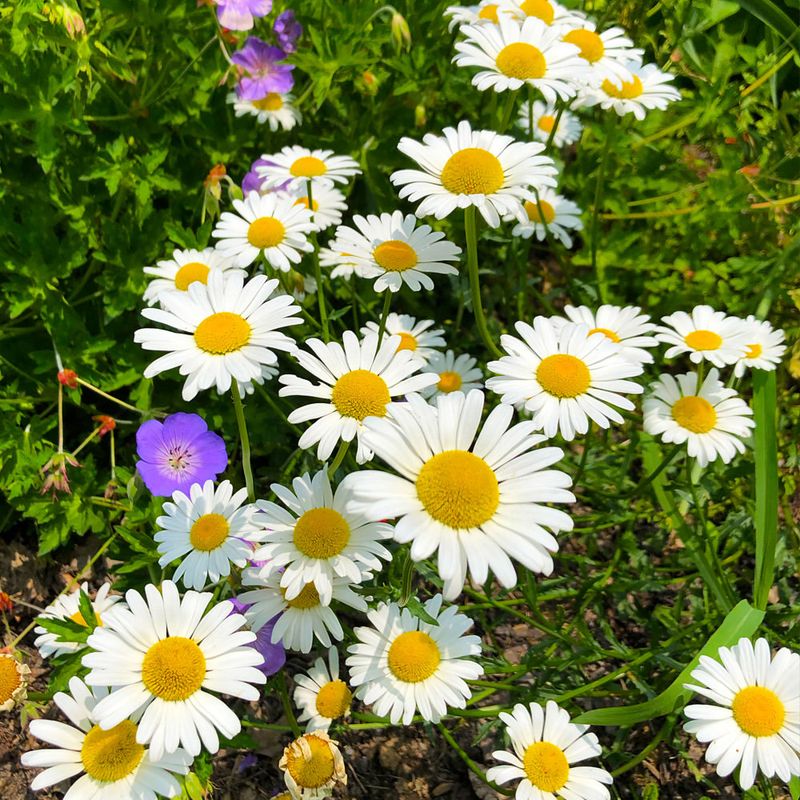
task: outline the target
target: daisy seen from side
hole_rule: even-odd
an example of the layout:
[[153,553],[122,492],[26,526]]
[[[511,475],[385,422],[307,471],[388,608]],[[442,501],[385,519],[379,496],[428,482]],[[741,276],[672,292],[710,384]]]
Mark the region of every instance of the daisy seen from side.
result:
[[748,438],[755,425],[750,407],[739,397],[734,389],[725,387],[718,378],[719,372],[713,367],[702,381],[697,373],[692,372],[674,376],[664,373],[651,386],[651,390],[643,405],[645,431],[668,443],[687,445],[687,453],[704,466],[718,458],[728,464],[737,454],[745,451],[744,439]]
[[399,196],[413,202],[421,201],[415,213],[419,217],[432,215],[441,220],[457,208],[466,209],[474,205],[491,227],[499,227],[501,215],[513,214],[523,222],[526,217],[522,203],[531,186],[539,188],[556,185],[557,170],[551,158],[541,155],[545,145],[537,142],[517,142],[512,137],[485,130],[473,131],[468,121],[461,121],[456,128],[444,128],[442,136],[427,133],[421,142],[405,137],[400,140],[397,149],[416,162],[422,169],[403,169],[392,174],[391,183],[400,187]]
[[437,397],[433,406],[417,395],[408,396],[407,402],[392,404],[389,416],[367,420],[366,444],[397,474],[379,471],[360,471],[347,476],[344,483],[351,483],[355,505],[397,520],[395,527],[395,541],[411,544],[410,557],[418,562],[438,553],[438,572],[444,583],[444,598],[453,601],[462,590],[469,572],[476,585],[484,585],[490,569],[500,584],[507,588],[515,587],[517,578],[512,558],[534,572],[548,574],[553,570],[552,555],[559,547],[552,533],[573,529],[572,519],[564,512],[544,504],[574,502],[569,475],[550,468],[564,456],[558,447],[533,448],[545,438],[535,433],[531,420],[512,424],[513,409],[507,405],[496,406],[481,425],[484,394],[474,389],[467,394],[455,392]]
[[330,739],[324,731],[318,730],[301,736],[286,747],[278,766],[284,773],[284,780],[292,800],[316,800],[329,797],[332,789],[337,785],[347,785],[347,777],[343,759],[336,742]]
[[[332,186],[322,186],[315,188],[312,194],[311,208],[314,230],[318,232],[341,223],[343,212],[347,210],[347,204],[345,196],[340,190]],[[308,195],[305,187],[297,186],[277,194],[291,198],[293,204],[309,209]]]
[[669,346],[665,354],[667,359],[687,353],[692,362],[697,364],[705,360],[719,368],[735,363],[747,354],[748,345],[746,341],[748,330],[744,321],[737,317],[727,316],[724,312],[716,311],[707,305],[698,305],[690,313],[679,311],[662,318],[663,325],[656,327],[656,338]]
[[306,674],[299,674],[294,677],[295,685],[294,702],[302,710],[297,722],[306,722],[306,730],[310,732],[320,730],[327,731],[333,721],[349,716],[352,694],[347,684],[341,677],[338,650],[334,647],[329,648],[327,661],[323,658],[317,658]]
[[82,665],[90,670],[85,680],[88,686],[112,687],[112,693],[98,702],[93,713],[101,730],[108,731],[135,714],[141,713],[135,742],[148,745],[155,760],[182,747],[192,756],[198,755],[203,747],[212,754],[219,750],[219,733],[229,739],[241,731],[240,718],[216,693],[253,701],[261,696],[257,685],[266,683],[266,677],[257,667],[263,663],[263,656],[249,644],[256,640],[256,633],[243,629],[246,623],[244,616],[232,612],[232,604],[227,600],[211,606],[213,594],[187,591],[182,599],[174,582],[164,580],[160,591],[152,584],[145,586],[144,595],[129,589],[125,596],[128,608],[118,611],[108,625],[94,630],[87,642],[92,651],[83,656]]
[[456,356],[452,350],[448,350],[443,354],[437,351],[423,368],[423,372],[430,372],[438,376],[438,383],[421,391],[423,397],[429,398],[458,391],[467,393],[473,389],[481,389],[483,385],[483,373],[477,366],[477,359],[467,354],[461,354]]
[[302,318],[294,315],[300,310],[287,295],[272,296],[278,286],[277,280],[259,274],[244,283],[238,274],[225,279],[220,273],[212,273],[207,285],[193,283],[185,294],[174,293],[164,296],[163,309],[144,308],[142,316],[174,329],[145,328],[135,331],[134,340],[145,349],[166,352],[145,368],[144,377],[149,378],[176,367],[186,379],[182,391],[183,400],[190,401],[201,391],[216,386],[218,393],[228,392],[234,380],[238,385],[264,381],[264,369],[278,363],[274,350],[291,351],[295,346],[294,341],[279,329],[302,323]]
[[610,773],[598,767],[576,766],[589,759],[599,757],[602,751],[596,735],[588,731],[588,726],[572,723],[567,711],[549,700],[544,707],[534,702],[528,705],[516,704],[511,713],[501,712],[499,716],[506,728],[513,750],[499,750],[492,753],[493,758],[504,763],[500,766],[493,766],[487,772],[487,778],[501,784],[518,781],[515,797],[519,800],[553,800],[557,797],[567,800],[608,800],[611,796],[607,786],[614,782]]
[[774,370],[780,362],[786,349],[784,331],[779,329],[774,329],[768,321],[758,319],[750,314],[744,321],[747,328],[744,338],[747,349],[746,354],[735,363],[734,372],[735,377],[742,377],[747,369],[756,369],[770,371]]
[[297,108],[293,104],[295,97],[289,93],[270,92],[256,100],[241,97],[235,92],[230,92],[227,97],[227,102],[233,105],[236,117],[249,116],[255,116],[259,124],[267,124],[272,132],[279,130],[288,131],[302,123],[302,116]]
[[329,186],[334,183],[346,183],[354,176],[362,173],[357,161],[348,156],[334,155],[332,150],[312,149],[296,146],[286,146],[277,153],[264,155],[261,157],[271,163],[257,167],[257,171],[264,180],[263,187],[268,188],[279,186],[286,188],[307,188],[307,182],[311,182],[313,189],[322,184]]
[[516,19],[521,21],[527,18],[535,18],[550,26],[578,25],[585,17],[581,12],[566,8],[553,0],[499,0],[497,12],[498,16],[509,15]]
[[[512,235],[527,239],[535,236],[537,240],[543,241],[549,234],[560,241],[566,248],[571,248],[573,243],[570,231],[579,231],[584,228],[580,217],[582,211],[577,204],[549,188],[546,188],[524,200],[524,208],[528,219],[525,223],[517,221],[512,230]],[[509,216],[509,221],[515,219]]]
[[[418,320],[412,316],[392,312],[386,317],[385,334],[399,336],[401,340],[397,350],[409,350],[427,363],[432,357],[440,352],[439,348],[444,347],[443,329],[431,329],[435,322],[431,320]],[[361,330],[362,335],[377,335],[379,331],[379,324],[370,320]]]
[[498,3],[490,0],[482,0],[482,2],[476,5],[464,6],[448,6],[444,12],[444,16],[449,17],[450,21],[447,29],[451,32],[454,28],[466,25],[479,24],[497,24],[498,20]]
[[19,660],[9,653],[0,653],[0,712],[11,711],[27,698],[27,690],[30,668]]
[[698,666],[690,675],[696,683],[686,683],[685,687],[710,700],[714,704],[690,704],[683,710],[689,720],[683,727],[702,743],[709,743],[705,756],[707,762],[716,766],[717,773],[724,778],[738,769],[738,783],[743,790],[749,789],[754,783],[759,772],[768,778],[776,776],[787,783],[800,772],[800,654],[783,647],[772,658],[767,640],[761,637],[753,644],[743,637],[734,647],[720,647],[717,658],[701,655]]
[[643,390],[639,384],[627,379],[640,375],[644,369],[641,363],[629,361],[621,353],[619,347],[602,332],[591,333],[587,325],[571,323],[554,325],[551,320],[538,315],[532,326],[519,320],[515,326],[519,338],[507,334],[501,337],[501,347],[508,354],[489,363],[487,368],[497,376],[488,379],[485,386],[500,395],[504,403],[514,404],[521,403],[532,414],[535,428],[543,430],[546,437],[551,438],[558,434],[568,441],[588,432],[590,419],[602,428],[608,428],[611,422],[622,423],[623,419],[616,408],[632,411],[635,405],[623,394],[640,394]]
[[330,242],[328,247],[321,247],[318,254],[321,267],[331,268],[330,277],[335,278],[341,277],[349,281],[352,276],[364,277],[363,271],[361,265],[356,262],[352,254],[347,251],[339,242],[334,239]]
[[579,56],[584,65],[584,70],[575,78],[580,82],[591,85],[599,85],[607,81],[611,86],[619,87],[632,78],[632,73],[629,65],[642,57],[643,49],[635,48],[621,27],[613,27],[598,33],[595,23],[588,19],[575,19],[561,34],[562,41],[579,47]]
[[537,100],[533,101],[532,119],[528,100],[521,103],[516,125],[529,135],[532,133],[533,138],[541,142],[548,142],[552,133],[552,143],[559,148],[576,143],[580,138],[583,127],[578,117],[574,114],[567,110],[562,111],[559,119],[557,109],[552,105]]

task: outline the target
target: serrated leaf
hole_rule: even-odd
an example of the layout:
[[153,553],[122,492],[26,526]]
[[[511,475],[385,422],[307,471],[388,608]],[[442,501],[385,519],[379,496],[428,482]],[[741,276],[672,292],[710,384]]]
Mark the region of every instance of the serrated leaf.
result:
[[416,596],[412,596],[408,600],[405,607],[416,617],[428,624],[438,626],[438,621],[427,612],[423,604]]

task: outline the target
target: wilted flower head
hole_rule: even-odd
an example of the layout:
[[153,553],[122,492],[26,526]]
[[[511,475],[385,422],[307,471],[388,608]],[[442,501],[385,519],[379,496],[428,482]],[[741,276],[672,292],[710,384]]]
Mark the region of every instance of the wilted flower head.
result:
[[295,52],[297,48],[296,44],[303,32],[303,27],[296,19],[294,11],[289,9],[279,14],[274,23],[273,31],[279,46],[287,53],[291,53]]
[[58,372],[57,377],[59,383],[69,388],[78,388],[78,378],[77,373],[73,370],[67,369],[63,369]]
[[61,452],[55,454],[44,466],[40,471],[45,480],[39,493],[44,494],[50,492],[53,500],[55,501],[59,493],[71,494],[66,466],[79,467],[80,465],[76,459],[68,453]]
[[258,100],[270,93],[284,94],[292,89],[294,82],[291,72],[295,66],[279,62],[286,58],[286,52],[280,48],[269,45],[259,38],[250,36],[243,47],[232,56],[232,62],[243,68],[247,74],[241,78],[236,90],[241,99]]
[[272,0],[216,0],[218,20],[221,26],[233,30],[249,30],[253,28],[255,17],[262,17],[268,14],[272,8]]
[[108,415],[93,415],[93,420],[99,423],[98,433],[101,437],[108,433],[116,428],[116,420],[112,417]]

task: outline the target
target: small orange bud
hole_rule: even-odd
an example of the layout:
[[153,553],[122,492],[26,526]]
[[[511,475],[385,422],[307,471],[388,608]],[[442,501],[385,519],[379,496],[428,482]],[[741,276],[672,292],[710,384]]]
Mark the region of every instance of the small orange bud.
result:
[[74,389],[78,387],[78,377],[75,371],[68,369],[62,369],[57,376],[59,383],[69,388]]
[[97,415],[92,418],[97,422],[101,423],[98,432],[101,437],[110,431],[114,430],[116,426],[116,422],[113,417],[106,415]]
[[13,602],[10,596],[4,591],[0,591],[0,612],[9,613],[13,608]]
[[738,139],[735,137],[725,137],[724,142],[729,145],[733,145],[738,143]]
[[752,164],[744,166],[738,170],[739,173],[747,176],[754,177],[759,175],[761,170],[760,166],[756,164]]

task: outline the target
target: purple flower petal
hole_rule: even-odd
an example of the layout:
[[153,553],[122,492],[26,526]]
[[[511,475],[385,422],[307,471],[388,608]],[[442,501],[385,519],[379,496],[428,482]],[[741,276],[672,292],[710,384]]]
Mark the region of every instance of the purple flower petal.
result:
[[276,673],[283,667],[286,662],[286,654],[284,646],[280,643],[274,644],[271,641],[271,637],[275,624],[281,615],[277,615],[266,623],[256,634],[257,638],[255,642],[251,644],[264,658],[264,663],[257,668],[268,677]]
[[248,30],[252,28],[254,23],[254,17],[263,17],[271,11],[272,5],[272,0],[217,0],[217,14],[220,25],[231,30]]
[[292,53],[296,51],[296,43],[304,31],[301,24],[297,21],[293,10],[289,9],[280,14],[276,19],[273,28],[273,32],[277,40],[280,47],[284,49],[287,53]]

